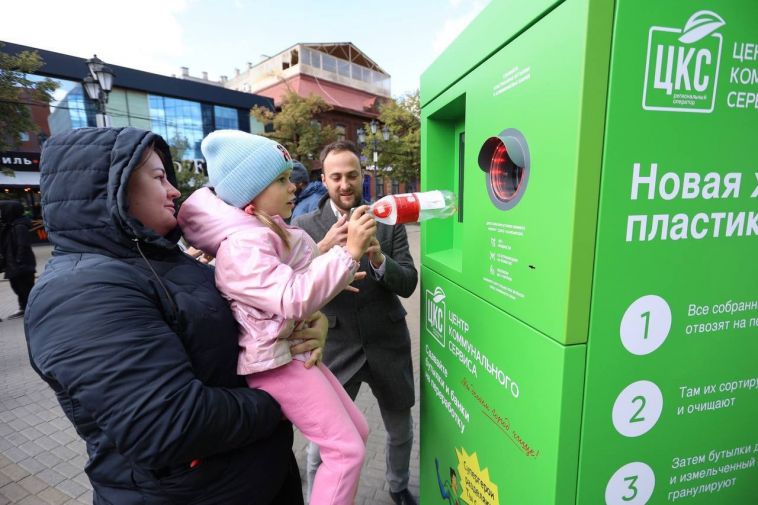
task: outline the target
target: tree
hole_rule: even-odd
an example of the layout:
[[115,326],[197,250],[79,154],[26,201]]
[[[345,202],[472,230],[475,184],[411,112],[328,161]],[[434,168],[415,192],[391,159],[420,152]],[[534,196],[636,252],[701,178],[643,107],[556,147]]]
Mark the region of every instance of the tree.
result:
[[269,109],[261,107],[254,107],[251,111],[252,116],[260,122],[266,124],[272,124],[273,131],[264,135],[275,140],[284,146],[294,158],[300,161],[310,168],[311,157],[317,156],[323,146],[337,139],[337,130],[331,125],[322,125],[316,119],[316,115],[332,109],[321,97],[312,94],[307,97],[302,97],[290,89],[286,91],[281,103],[281,110],[274,112]]
[[189,142],[187,138],[183,135],[177,134],[168,141],[170,153],[173,161],[176,162],[180,162],[183,160],[184,154],[189,147]]
[[368,124],[363,127],[366,132],[366,143],[362,154],[369,159],[373,159],[373,142],[375,138],[379,149],[378,165],[382,168],[391,168],[392,172],[385,172],[381,175],[389,176],[401,182],[407,182],[418,179],[420,175],[420,115],[419,94],[418,90],[397,99],[388,101],[380,107],[379,121],[388,128],[390,135],[389,140],[384,141],[380,127],[373,135]]
[[48,106],[52,98],[52,93],[57,88],[58,84],[50,79],[35,81],[30,80],[26,75],[35,73],[44,63],[36,51],[24,51],[16,55],[12,55],[1,51],[4,44],[0,43],[0,152],[15,148],[21,143],[21,134],[25,132],[35,132],[38,128],[33,122],[29,106],[34,105]]

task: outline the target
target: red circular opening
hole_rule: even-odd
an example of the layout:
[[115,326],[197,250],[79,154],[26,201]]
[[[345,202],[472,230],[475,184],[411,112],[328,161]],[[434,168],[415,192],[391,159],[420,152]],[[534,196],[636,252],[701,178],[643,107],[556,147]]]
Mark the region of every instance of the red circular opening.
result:
[[508,154],[505,146],[501,141],[494,151],[491,157],[489,175],[492,189],[496,197],[500,200],[505,202],[511,200],[516,194],[523,180],[524,171],[522,167],[515,165]]

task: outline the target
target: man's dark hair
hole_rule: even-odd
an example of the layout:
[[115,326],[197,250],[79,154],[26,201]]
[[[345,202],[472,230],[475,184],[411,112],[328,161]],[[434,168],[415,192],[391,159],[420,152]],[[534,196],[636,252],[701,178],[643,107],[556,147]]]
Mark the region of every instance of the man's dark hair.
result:
[[353,153],[357,156],[360,162],[361,154],[357,147],[352,141],[346,140],[339,140],[329,144],[323,148],[320,154],[320,161],[322,165],[326,157],[332,152],[336,152],[349,151]]

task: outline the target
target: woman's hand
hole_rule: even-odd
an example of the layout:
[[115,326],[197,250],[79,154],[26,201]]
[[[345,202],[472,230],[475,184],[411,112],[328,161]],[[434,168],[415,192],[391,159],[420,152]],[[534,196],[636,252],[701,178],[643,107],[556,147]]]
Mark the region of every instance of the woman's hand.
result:
[[290,335],[289,339],[302,339],[303,342],[289,347],[293,355],[311,351],[310,357],[305,363],[305,368],[310,368],[320,362],[322,357],[328,329],[328,321],[325,315],[318,310],[304,321],[303,329],[295,331]]
[[190,246],[186,249],[185,253],[191,257],[195,259],[201,263],[206,264],[210,263],[214,258],[200,250],[193,247],[194,246]]
[[[356,272],[354,276],[353,281],[357,281],[362,280],[366,277],[367,273],[364,271],[358,271],[360,272]],[[350,285],[349,285],[344,288],[344,291],[352,292],[356,293],[360,291],[357,287]]]

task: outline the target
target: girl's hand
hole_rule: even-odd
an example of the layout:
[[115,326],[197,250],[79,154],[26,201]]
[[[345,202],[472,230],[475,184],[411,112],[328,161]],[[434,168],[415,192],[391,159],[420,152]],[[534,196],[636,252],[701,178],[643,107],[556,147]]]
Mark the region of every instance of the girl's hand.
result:
[[354,210],[348,222],[348,226],[346,246],[347,250],[356,261],[360,261],[360,258],[364,255],[376,233],[376,223],[373,218],[368,212],[369,206],[363,205]]
[[[366,276],[368,274],[364,271],[360,271],[355,273],[353,281],[359,280],[363,280]],[[360,291],[358,288],[351,285],[349,285],[344,288],[344,291],[352,292],[356,293]]]
[[303,329],[294,332],[287,338],[292,339],[302,339],[303,342],[289,347],[293,355],[311,351],[310,358],[305,363],[305,368],[310,368],[320,362],[322,357],[328,329],[328,321],[325,315],[318,311],[305,319]]

